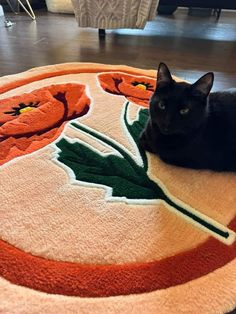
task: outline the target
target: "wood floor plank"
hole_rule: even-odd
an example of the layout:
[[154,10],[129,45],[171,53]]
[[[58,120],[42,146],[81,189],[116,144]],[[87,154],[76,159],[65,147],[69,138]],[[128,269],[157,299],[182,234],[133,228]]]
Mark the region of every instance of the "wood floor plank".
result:
[[157,16],[156,20],[148,23],[144,30],[108,30],[105,40],[99,40],[97,30],[78,28],[73,15],[53,14],[41,10],[36,12],[37,20],[32,22],[27,15],[23,14],[19,16],[8,14],[11,20],[17,24],[10,28],[4,28],[3,19],[0,19],[0,75],[12,74],[26,70],[33,67],[57,63],[83,61],[88,62],[96,62],[114,64],[124,64],[144,68],[157,68],[159,62],[163,61],[167,63],[175,74],[187,80],[193,81],[207,71],[214,71],[216,75],[214,89],[230,88],[236,85],[236,25],[235,21],[236,13],[227,11],[223,11],[218,23],[214,17],[196,17],[188,16],[186,10],[179,10],[172,16]]

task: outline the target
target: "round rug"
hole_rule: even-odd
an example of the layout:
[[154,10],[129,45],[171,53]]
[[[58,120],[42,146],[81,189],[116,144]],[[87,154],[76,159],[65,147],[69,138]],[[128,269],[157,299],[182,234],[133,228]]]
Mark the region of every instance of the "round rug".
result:
[[236,223],[236,174],[194,170],[175,167],[164,163],[158,157],[141,150],[138,139],[148,117],[148,101],[154,91],[156,82],[156,71],[121,66],[84,63],[69,63],[38,68],[19,74],[0,78],[0,266],[0,313],[59,313],[63,308],[63,313],[210,313],[226,313],[236,308],[236,243],[235,239]]

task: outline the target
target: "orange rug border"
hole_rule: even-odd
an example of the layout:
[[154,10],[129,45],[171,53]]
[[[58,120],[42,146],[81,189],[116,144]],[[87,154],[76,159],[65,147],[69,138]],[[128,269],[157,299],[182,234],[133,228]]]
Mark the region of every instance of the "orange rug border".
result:
[[[54,261],[34,256],[19,249],[1,240],[0,241],[1,262],[0,275],[11,283],[23,286],[51,294],[58,294],[70,296],[91,297],[102,297],[124,295],[144,293],[179,285],[203,276],[223,266],[236,258],[236,242],[230,246],[228,246],[215,239],[210,237],[208,240],[191,250],[157,261],[145,263],[137,263],[118,265],[90,265],[75,263]],[[228,226],[236,231],[236,216]],[[177,272],[179,268],[182,272]],[[197,257],[198,263],[195,263]]]

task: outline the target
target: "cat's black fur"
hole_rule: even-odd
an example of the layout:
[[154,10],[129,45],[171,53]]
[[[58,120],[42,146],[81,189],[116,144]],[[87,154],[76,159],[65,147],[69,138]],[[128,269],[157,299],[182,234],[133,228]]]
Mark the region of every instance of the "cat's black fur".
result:
[[156,89],[150,101],[149,119],[145,129],[141,135],[140,142],[144,149],[155,154],[159,155],[162,160],[173,165],[198,169],[211,169],[217,171],[236,171],[236,88],[228,91],[210,93],[213,83],[214,77],[213,73],[207,73],[192,85],[184,82],[179,83],[172,79],[169,70],[165,64],[161,63],[158,70],[157,84]]

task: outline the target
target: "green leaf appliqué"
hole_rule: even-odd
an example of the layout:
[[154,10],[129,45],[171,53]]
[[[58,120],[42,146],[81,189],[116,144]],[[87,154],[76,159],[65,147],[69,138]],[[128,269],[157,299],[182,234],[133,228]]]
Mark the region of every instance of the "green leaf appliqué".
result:
[[151,180],[150,180],[145,171],[142,167],[137,165],[136,163],[114,154],[102,154],[96,150],[82,143],[70,143],[65,139],[61,139],[57,144],[57,146],[60,150],[58,160],[70,168],[74,172],[75,176],[78,181],[89,182],[94,184],[103,185],[112,188],[112,197],[125,197],[128,199],[150,199],[163,198],[164,194],[160,188]]

